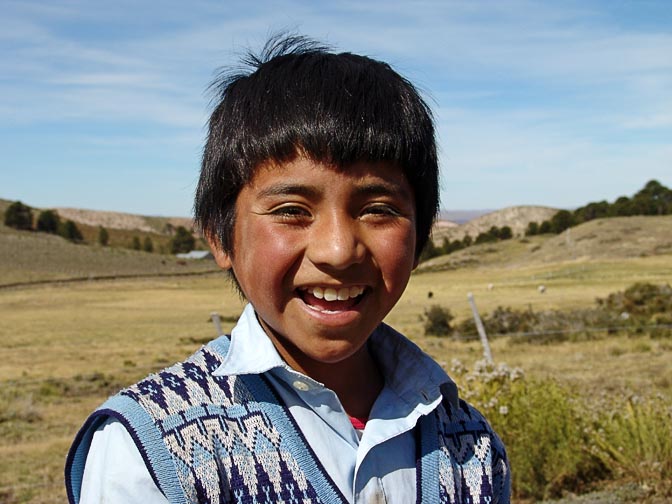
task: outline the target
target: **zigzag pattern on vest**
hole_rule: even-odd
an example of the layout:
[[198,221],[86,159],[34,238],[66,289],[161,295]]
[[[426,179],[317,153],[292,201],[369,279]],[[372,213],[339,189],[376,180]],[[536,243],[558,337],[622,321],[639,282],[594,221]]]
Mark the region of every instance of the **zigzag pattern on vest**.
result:
[[[273,394],[260,377],[217,377],[211,375],[221,362],[221,357],[209,347],[205,347],[185,361],[175,365],[145,379],[120,393],[138,402],[153,418],[167,447],[174,459],[180,481],[188,502],[322,503],[317,494],[335,497],[334,502],[343,502],[335,487],[326,477],[317,460],[304,460],[312,457],[312,451],[307,447],[297,450],[298,429],[292,429],[293,420],[275,397],[267,397],[273,401],[262,403],[257,394],[253,395],[247,385],[266,387],[262,393]],[[285,423],[282,435],[277,422]],[[313,467],[312,474],[306,474],[305,467]],[[310,476],[315,476],[316,483],[309,480]]]
[[464,401],[460,401],[460,407],[447,413],[441,404],[437,414],[443,419],[439,426],[439,440],[440,452],[439,463],[440,499],[442,503],[469,502],[477,503],[484,502],[491,503],[494,495],[506,495],[506,489],[508,473],[503,446],[500,441],[492,432],[484,418]]

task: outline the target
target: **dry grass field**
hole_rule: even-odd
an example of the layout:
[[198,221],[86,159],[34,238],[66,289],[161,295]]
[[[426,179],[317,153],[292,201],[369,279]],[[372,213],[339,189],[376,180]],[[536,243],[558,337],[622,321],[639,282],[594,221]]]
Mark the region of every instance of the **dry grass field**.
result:
[[[129,279],[36,286],[0,290],[0,503],[53,503],[65,501],[62,477],[65,455],[75,433],[89,412],[117,389],[183,358],[216,334],[208,316],[214,310],[229,320],[240,314],[243,304],[220,272],[208,275]],[[479,343],[424,336],[422,314],[432,303],[449,307],[459,320],[470,316],[467,293],[472,291],[481,312],[488,312],[500,305],[523,309],[569,309],[594,305],[594,299],[625,288],[637,281],[672,284],[672,258],[670,254],[621,257],[576,258],[545,263],[506,260],[514,255],[509,249],[487,252],[490,244],[469,253],[486,259],[466,261],[460,266],[417,273],[387,322],[404,332],[448,368],[455,357],[469,367],[482,357]],[[672,405],[672,340],[619,335],[584,341],[544,345],[512,345],[506,337],[491,342],[495,361],[521,367],[528,376],[553,379],[569,386],[585,397],[662,394],[668,405]],[[513,241],[504,247],[525,249],[545,244]],[[540,294],[536,287],[544,283],[547,292]],[[457,382],[466,389],[471,385]],[[233,323],[225,322],[225,330]]]

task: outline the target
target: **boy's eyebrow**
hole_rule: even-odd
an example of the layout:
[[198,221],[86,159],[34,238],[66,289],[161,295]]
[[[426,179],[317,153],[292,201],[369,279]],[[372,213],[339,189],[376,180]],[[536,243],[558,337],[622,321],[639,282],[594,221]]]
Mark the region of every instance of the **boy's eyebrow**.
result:
[[[258,194],[260,198],[288,195],[297,195],[309,198],[318,198],[321,192],[317,187],[309,185],[293,183],[289,182],[285,183],[280,182],[272,185],[261,190]],[[382,181],[366,183],[357,186],[354,192],[356,196],[396,196],[407,199],[411,199],[411,192],[405,187],[399,184]]]
[[398,184],[383,182],[376,182],[374,183],[368,183],[358,187],[355,192],[357,195],[376,196],[398,196],[407,199],[411,199],[411,194],[406,187]]
[[312,186],[302,184],[290,183],[277,183],[263,189],[258,193],[260,198],[287,195],[297,195],[307,197],[317,197],[319,193],[318,189]]

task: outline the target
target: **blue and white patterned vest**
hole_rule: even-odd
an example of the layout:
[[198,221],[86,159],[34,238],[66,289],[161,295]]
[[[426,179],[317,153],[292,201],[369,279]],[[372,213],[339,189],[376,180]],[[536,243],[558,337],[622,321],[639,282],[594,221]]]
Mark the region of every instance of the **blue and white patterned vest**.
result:
[[[66,462],[66,485],[70,502],[78,503],[84,467],[93,432],[110,416],[122,422],[134,440],[157,486],[171,503],[344,503],[348,502],[327,474],[299,429],[287,407],[283,405],[263,375],[213,376],[228,351],[229,338],[221,337],[202,348],[187,360],[148,377],[111,398],[90,416],[76,437]],[[509,502],[510,476],[503,445],[480,414],[461,400],[457,409],[446,402],[420,420],[416,429],[417,461],[417,501],[424,503],[484,503]]]

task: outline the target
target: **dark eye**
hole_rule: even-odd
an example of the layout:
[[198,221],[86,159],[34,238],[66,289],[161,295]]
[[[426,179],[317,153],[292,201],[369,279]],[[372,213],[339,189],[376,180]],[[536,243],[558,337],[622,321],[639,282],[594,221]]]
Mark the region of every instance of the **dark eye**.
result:
[[386,204],[376,204],[365,208],[364,213],[365,214],[380,216],[397,216],[402,215],[397,209],[390,205]]
[[277,208],[271,212],[271,215],[284,219],[289,220],[297,220],[311,217],[309,211],[305,208],[300,206],[294,205],[288,205]]

